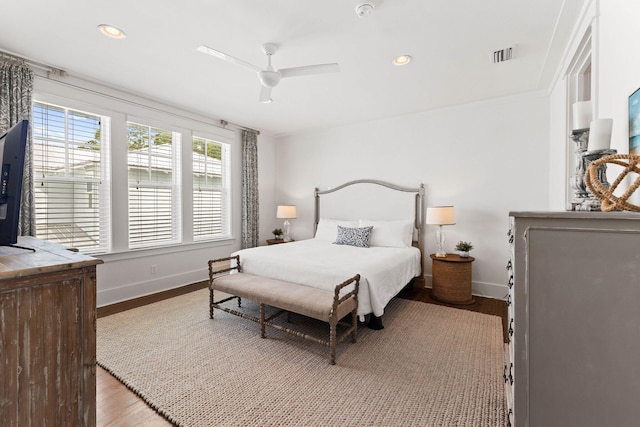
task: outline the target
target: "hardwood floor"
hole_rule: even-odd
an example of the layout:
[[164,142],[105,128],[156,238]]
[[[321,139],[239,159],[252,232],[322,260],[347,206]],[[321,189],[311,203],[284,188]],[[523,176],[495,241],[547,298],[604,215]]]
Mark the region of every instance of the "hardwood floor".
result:
[[[135,394],[104,369],[97,367],[97,427],[106,426],[115,427],[144,426],[152,427],[173,425],[157,413]],[[506,343],[507,309],[506,302],[493,299],[474,296],[476,302],[472,305],[458,306],[442,303],[431,298],[429,288],[413,288],[409,286],[398,295],[401,298],[458,308],[486,314],[496,315],[502,318],[503,326],[503,332]],[[101,317],[189,292],[206,287],[206,281],[183,288],[98,309],[98,317]]]
[[146,426],[150,427],[171,426],[172,424],[159,415],[141,399],[120,382],[107,371],[98,366],[96,372],[97,376],[96,395],[97,411],[96,409],[97,426],[125,427],[136,426]]

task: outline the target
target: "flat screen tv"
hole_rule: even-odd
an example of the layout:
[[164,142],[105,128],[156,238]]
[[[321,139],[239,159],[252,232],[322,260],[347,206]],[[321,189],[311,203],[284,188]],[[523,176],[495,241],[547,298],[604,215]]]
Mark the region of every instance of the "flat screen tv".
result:
[[24,165],[25,153],[29,123],[28,120],[22,120],[0,137],[0,162],[1,166],[0,177],[0,246],[9,246],[17,243]]

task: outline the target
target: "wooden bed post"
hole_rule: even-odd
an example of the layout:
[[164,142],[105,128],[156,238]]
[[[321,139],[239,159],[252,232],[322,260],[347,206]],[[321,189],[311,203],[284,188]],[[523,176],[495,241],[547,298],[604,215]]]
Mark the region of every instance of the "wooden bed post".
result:
[[319,221],[320,203],[320,191],[318,187],[316,187],[314,191],[315,208],[314,213],[314,237],[316,233]]

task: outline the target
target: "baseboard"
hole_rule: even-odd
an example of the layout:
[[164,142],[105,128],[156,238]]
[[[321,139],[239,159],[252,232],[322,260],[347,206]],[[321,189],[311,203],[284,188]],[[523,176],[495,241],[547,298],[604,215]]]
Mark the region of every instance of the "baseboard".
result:
[[208,286],[208,280],[199,282],[170,289],[147,295],[116,303],[99,307],[97,309],[97,317],[99,318],[124,311],[160,301],[174,297],[205,288]]

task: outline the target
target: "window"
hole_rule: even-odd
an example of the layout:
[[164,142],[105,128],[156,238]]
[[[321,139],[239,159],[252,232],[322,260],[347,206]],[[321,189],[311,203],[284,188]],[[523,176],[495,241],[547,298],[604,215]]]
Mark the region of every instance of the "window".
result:
[[228,144],[223,143],[204,138],[194,136],[192,141],[193,173],[193,240],[200,240],[220,238],[229,236],[229,192],[230,148]]
[[126,125],[128,129],[128,171],[129,189],[128,193],[129,211],[129,248],[135,248],[180,242],[180,214],[181,208],[179,188],[180,179],[179,160],[180,133],[130,122]]
[[110,118],[35,101],[33,105],[33,121],[32,126],[33,144],[34,192],[37,236],[42,239],[54,241],[64,245],[77,248],[86,253],[104,253],[110,249],[110,218],[108,174],[109,120]]

